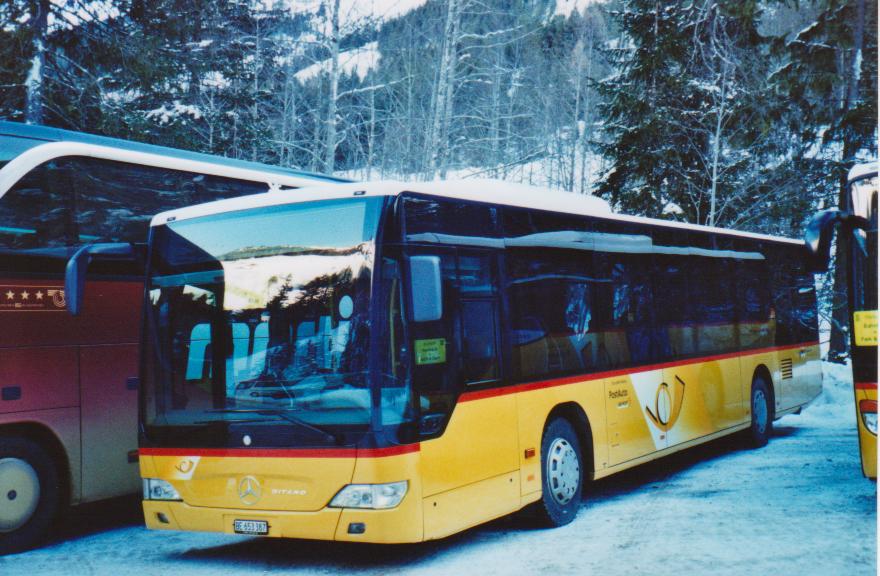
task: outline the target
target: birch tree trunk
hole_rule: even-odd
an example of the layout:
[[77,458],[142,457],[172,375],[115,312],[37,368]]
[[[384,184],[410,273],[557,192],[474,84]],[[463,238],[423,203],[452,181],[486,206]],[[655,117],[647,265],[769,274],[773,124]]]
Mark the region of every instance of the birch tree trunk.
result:
[[331,53],[330,64],[329,91],[326,117],[325,121],[324,170],[325,174],[332,174],[334,170],[336,148],[337,130],[336,122],[339,76],[339,35],[340,31],[339,18],[340,0],[333,0],[331,15],[331,32],[329,40]]
[[37,0],[32,4],[33,34],[32,45],[33,55],[30,68],[25,83],[26,91],[25,114],[25,122],[29,124],[41,124],[43,119],[46,49],[46,45],[48,29],[48,14],[50,10],[50,0]]
[[716,216],[716,208],[719,173],[718,174],[723,129],[726,111],[725,107],[727,94],[727,66],[726,62],[722,61],[721,66],[722,66],[719,91],[715,113],[715,125],[712,138],[712,152],[710,206],[708,218],[708,226],[715,226]]
[[451,119],[451,101],[453,93],[454,73],[456,54],[456,41],[460,11],[460,5],[459,0],[447,0],[447,15],[444,32],[443,48],[435,94],[435,103],[433,113],[433,118],[427,150],[430,159],[428,163],[428,175],[431,179],[438,175],[445,176],[446,170],[445,166],[448,144],[448,130]]

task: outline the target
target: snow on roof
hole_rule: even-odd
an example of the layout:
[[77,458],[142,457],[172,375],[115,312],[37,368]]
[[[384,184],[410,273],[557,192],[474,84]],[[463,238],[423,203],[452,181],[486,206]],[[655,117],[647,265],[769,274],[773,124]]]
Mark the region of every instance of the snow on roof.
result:
[[[377,67],[381,58],[381,54],[378,48],[378,42],[373,41],[357,48],[339,54],[339,64],[341,73],[345,75],[357,74],[359,80],[363,81],[368,73]],[[294,76],[299,82],[304,83],[313,79],[321,73],[329,73],[332,62],[330,58],[311,65],[297,72]]]
[[585,215],[611,215],[610,205],[600,198],[563,192],[551,189],[490,179],[469,179],[422,182],[380,181],[365,183],[351,183],[329,186],[319,185],[300,188],[294,196],[284,192],[272,192],[213,202],[179,209],[157,215],[153,220],[153,225],[163,224],[170,218],[177,220],[251,208],[332,199],[350,198],[355,194],[359,196],[395,196],[404,192],[410,192],[459,199]]
[[803,245],[802,240],[792,239],[679,222],[616,214],[612,212],[609,204],[601,198],[492,179],[465,179],[456,180],[417,182],[383,181],[309,186],[298,189],[295,194],[277,191],[212,202],[161,213],[155,216],[151,222],[152,226],[166,224],[171,218],[175,221],[253,208],[324,200],[371,196],[394,196],[408,192],[465,200],[587,216],[594,216],[622,221],[692,230],[696,230]]
[[848,180],[852,181],[858,178],[877,173],[878,171],[878,165],[877,161],[870,162],[856,165],[851,168],[848,175]]

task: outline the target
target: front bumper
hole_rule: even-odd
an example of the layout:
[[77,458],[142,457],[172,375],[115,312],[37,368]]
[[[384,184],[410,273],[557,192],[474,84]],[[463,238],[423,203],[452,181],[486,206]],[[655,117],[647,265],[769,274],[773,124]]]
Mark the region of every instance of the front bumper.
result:
[[[409,543],[422,541],[423,535],[420,500],[413,494],[408,494],[399,506],[388,510],[372,510],[325,508],[315,512],[301,512],[195,507],[179,501],[142,501],[146,524],[149,529],[197,531],[234,534],[233,524],[235,520],[265,520],[270,528],[267,537],[272,537],[381,543]],[[363,533],[349,533],[350,524],[363,524]]]

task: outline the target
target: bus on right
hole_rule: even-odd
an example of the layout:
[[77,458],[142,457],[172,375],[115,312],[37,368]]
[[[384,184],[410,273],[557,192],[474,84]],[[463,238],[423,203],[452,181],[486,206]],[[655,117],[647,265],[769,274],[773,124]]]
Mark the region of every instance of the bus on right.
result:
[[877,314],[878,251],[877,216],[878,167],[876,162],[857,165],[849,171],[846,207],[821,211],[808,223],[805,241],[814,261],[816,271],[827,270],[830,258],[831,242],[834,228],[839,225],[838,242],[844,243],[847,252],[848,298],[850,329],[851,357],[858,431],[863,475],[876,480],[877,472],[877,348],[878,343]]

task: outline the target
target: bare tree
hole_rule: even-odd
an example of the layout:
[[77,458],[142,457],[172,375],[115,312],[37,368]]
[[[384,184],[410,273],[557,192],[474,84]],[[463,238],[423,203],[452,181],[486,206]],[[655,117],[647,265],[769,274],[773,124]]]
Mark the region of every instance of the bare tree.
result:
[[340,25],[339,18],[340,0],[333,0],[327,6],[329,10],[329,26],[330,30],[327,38],[330,50],[330,68],[328,81],[329,85],[325,123],[324,156],[324,173],[332,174],[334,169],[337,141],[337,102],[340,71],[339,61]]
[[25,84],[26,90],[25,121],[30,124],[41,124],[43,120],[45,73],[48,27],[48,16],[51,8],[49,0],[34,0],[31,5],[32,9],[31,18],[33,22],[32,45],[33,55]]
[[426,150],[428,157],[427,178],[445,177],[447,166],[447,156],[449,148],[449,131],[452,114],[453,98],[456,80],[455,75],[457,60],[457,47],[463,0],[447,0],[446,5],[447,10],[443,38],[443,46],[433,98],[432,120]]

